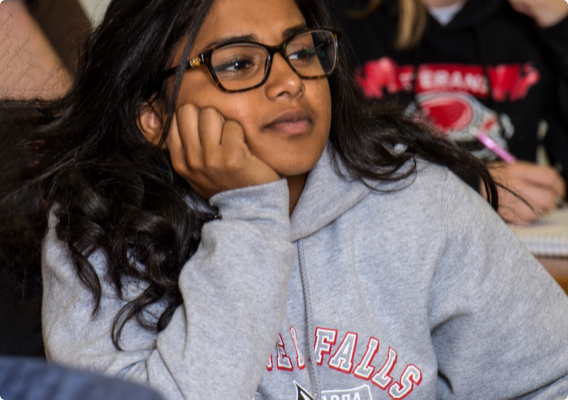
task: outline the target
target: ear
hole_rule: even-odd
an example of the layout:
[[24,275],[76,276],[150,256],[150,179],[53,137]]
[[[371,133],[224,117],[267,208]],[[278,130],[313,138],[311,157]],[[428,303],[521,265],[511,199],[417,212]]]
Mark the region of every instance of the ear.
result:
[[163,125],[161,116],[154,106],[147,102],[142,105],[142,109],[139,115],[137,123],[142,133],[148,141],[152,144],[156,146],[158,145],[161,138]]

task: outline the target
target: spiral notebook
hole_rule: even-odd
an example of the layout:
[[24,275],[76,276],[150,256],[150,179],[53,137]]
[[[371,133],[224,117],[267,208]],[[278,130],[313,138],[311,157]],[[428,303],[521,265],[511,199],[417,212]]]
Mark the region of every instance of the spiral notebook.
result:
[[560,257],[568,257],[568,210],[564,209],[558,209],[542,216],[540,220],[528,226],[510,226],[514,233],[533,255],[537,256]]

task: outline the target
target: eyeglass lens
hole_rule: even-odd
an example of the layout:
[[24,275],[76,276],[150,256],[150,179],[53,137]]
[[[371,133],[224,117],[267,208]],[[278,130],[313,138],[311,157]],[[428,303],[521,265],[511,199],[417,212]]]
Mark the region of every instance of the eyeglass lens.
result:
[[[240,90],[256,86],[262,82],[265,76],[268,60],[268,51],[263,47],[252,44],[235,44],[216,49],[211,56],[211,63],[217,77],[222,86],[229,90]],[[298,74],[304,78],[322,77],[332,72],[335,66],[336,58],[336,50],[334,34],[328,31],[312,31],[297,36],[288,43],[285,50],[290,63]]]

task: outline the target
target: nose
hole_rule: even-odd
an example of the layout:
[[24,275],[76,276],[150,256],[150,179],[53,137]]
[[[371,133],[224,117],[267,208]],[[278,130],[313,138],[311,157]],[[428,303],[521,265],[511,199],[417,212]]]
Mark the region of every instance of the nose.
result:
[[281,54],[276,53],[273,59],[270,73],[265,84],[265,89],[267,97],[271,99],[275,99],[283,97],[289,97],[291,98],[304,95],[305,87],[303,81],[287,62]]

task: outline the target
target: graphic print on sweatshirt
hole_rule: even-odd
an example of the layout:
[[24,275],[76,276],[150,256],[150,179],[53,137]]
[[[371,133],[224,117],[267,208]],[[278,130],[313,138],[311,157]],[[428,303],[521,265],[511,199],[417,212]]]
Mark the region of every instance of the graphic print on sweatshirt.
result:
[[[379,339],[372,337],[360,338],[358,333],[349,330],[340,336],[336,329],[316,327],[314,347],[315,365],[328,369],[319,372],[333,375],[338,373],[337,378],[343,378],[346,374],[353,378],[349,387],[322,387],[322,400],[373,400],[372,393],[377,391],[385,393],[393,399],[403,399],[412,393],[422,380],[422,371],[415,365],[411,363],[402,368],[400,376],[394,376],[393,372],[398,360],[398,355],[395,349],[389,346],[381,346]],[[311,361],[301,352],[298,331],[291,325],[288,335],[279,334],[275,348],[266,365],[267,374],[281,374],[277,381],[286,382],[286,374],[304,370]],[[297,382],[298,375],[290,374],[290,380],[295,386],[295,392],[297,400],[313,400],[313,395],[302,384]],[[263,399],[258,393],[256,399]],[[379,356],[379,348],[383,349]]]
[[[322,400],[372,400],[372,396],[368,385],[363,385],[356,388],[344,390],[326,390],[322,391]],[[297,396],[295,400],[314,400],[314,397],[305,389],[298,384],[299,383],[294,382],[295,386],[296,386]]]
[[[421,64],[415,76],[415,65],[399,66],[392,58],[384,57],[379,59],[366,62],[357,72],[357,80],[367,98],[381,98],[386,94],[393,94],[401,91],[414,92],[416,101],[424,115],[440,130],[456,141],[474,141],[476,133],[480,131],[493,139],[502,147],[507,148],[507,140],[514,135],[514,128],[509,117],[505,114],[499,115],[481,103],[478,99],[490,99],[490,86],[487,79],[489,77],[491,85],[491,96],[494,102],[514,102],[526,98],[530,88],[538,83],[541,78],[540,73],[530,63],[490,66],[486,69],[480,65],[440,64]],[[476,153],[480,157],[493,157],[487,149]],[[409,111],[413,111],[418,107],[414,104],[409,107]]]

